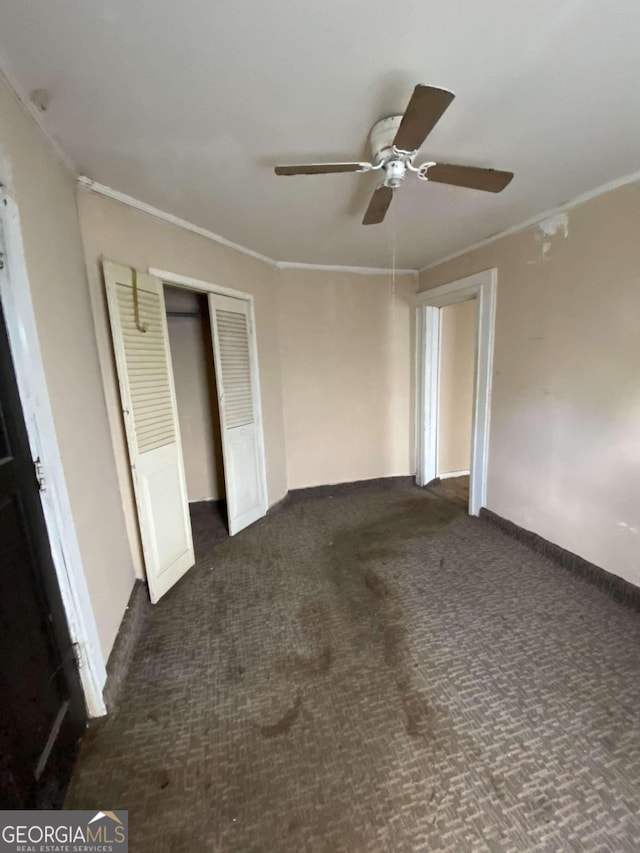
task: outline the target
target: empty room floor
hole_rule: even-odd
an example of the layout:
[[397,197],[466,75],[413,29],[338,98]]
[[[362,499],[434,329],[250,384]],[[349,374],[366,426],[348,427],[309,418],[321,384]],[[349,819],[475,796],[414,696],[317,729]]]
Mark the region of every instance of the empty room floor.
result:
[[482,521],[467,516],[458,503],[404,481],[302,493],[238,536],[228,539],[215,515],[200,510],[193,516],[198,564],[156,607],[148,607],[144,631],[114,712],[88,733],[67,799],[67,808],[129,809],[131,851],[423,851],[638,850],[640,846],[640,617],[600,591]]

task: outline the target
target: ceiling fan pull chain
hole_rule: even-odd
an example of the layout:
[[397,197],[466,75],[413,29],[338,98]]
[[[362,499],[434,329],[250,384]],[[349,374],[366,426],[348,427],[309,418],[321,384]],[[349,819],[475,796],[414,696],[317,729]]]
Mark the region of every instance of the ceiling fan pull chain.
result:
[[396,258],[397,236],[397,210],[393,209],[391,214],[392,236],[392,303],[395,298],[396,282]]

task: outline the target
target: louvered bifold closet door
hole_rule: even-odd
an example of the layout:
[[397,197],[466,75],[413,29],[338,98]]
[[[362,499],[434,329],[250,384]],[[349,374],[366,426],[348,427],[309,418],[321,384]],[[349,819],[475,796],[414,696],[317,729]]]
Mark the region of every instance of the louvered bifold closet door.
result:
[[256,342],[251,320],[250,301],[210,293],[209,302],[221,428],[229,533],[233,535],[266,514],[267,506],[263,438],[261,422]]
[[103,266],[124,421],[144,558],[151,600],[155,603],[195,562],[170,353],[162,282],[155,277],[141,273],[134,274],[131,268],[104,261]]

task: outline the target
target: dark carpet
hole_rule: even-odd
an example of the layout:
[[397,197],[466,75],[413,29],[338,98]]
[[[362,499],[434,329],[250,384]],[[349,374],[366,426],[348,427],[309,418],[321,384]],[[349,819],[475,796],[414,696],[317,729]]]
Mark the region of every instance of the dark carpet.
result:
[[459,506],[466,510],[469,504],[469,497],[470,479],[469,475],[455,477],[450,477],[442,479],[438,479],[431,487],[431,491],[438,496],[457,502]]
[[150,613],[115,712],[88,733],[67,799],[68,808],[128,809],[132,851],[327,851],[636,851],[640,849],[640,619],[597,589],[464,512],[455,502],[405,483],[394,483],[301,495],[231,540],[212,511],[198,512],[194,519],[198,564]]

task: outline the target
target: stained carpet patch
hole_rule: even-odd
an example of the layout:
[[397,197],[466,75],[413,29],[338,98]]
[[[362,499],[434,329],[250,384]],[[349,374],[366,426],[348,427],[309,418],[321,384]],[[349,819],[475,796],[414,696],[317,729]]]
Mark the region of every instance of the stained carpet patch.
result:
[[116,711],[87,736],[67,800],[69,808],[128,808],[132,851],[350,851],[459,851],[640,850],[640,619],[591,586],[429,491],[397,483],[362,488],[349,495],[303,496],[230,540],[213,512],[199,511],[193,519],[198,565],[150,612]]

